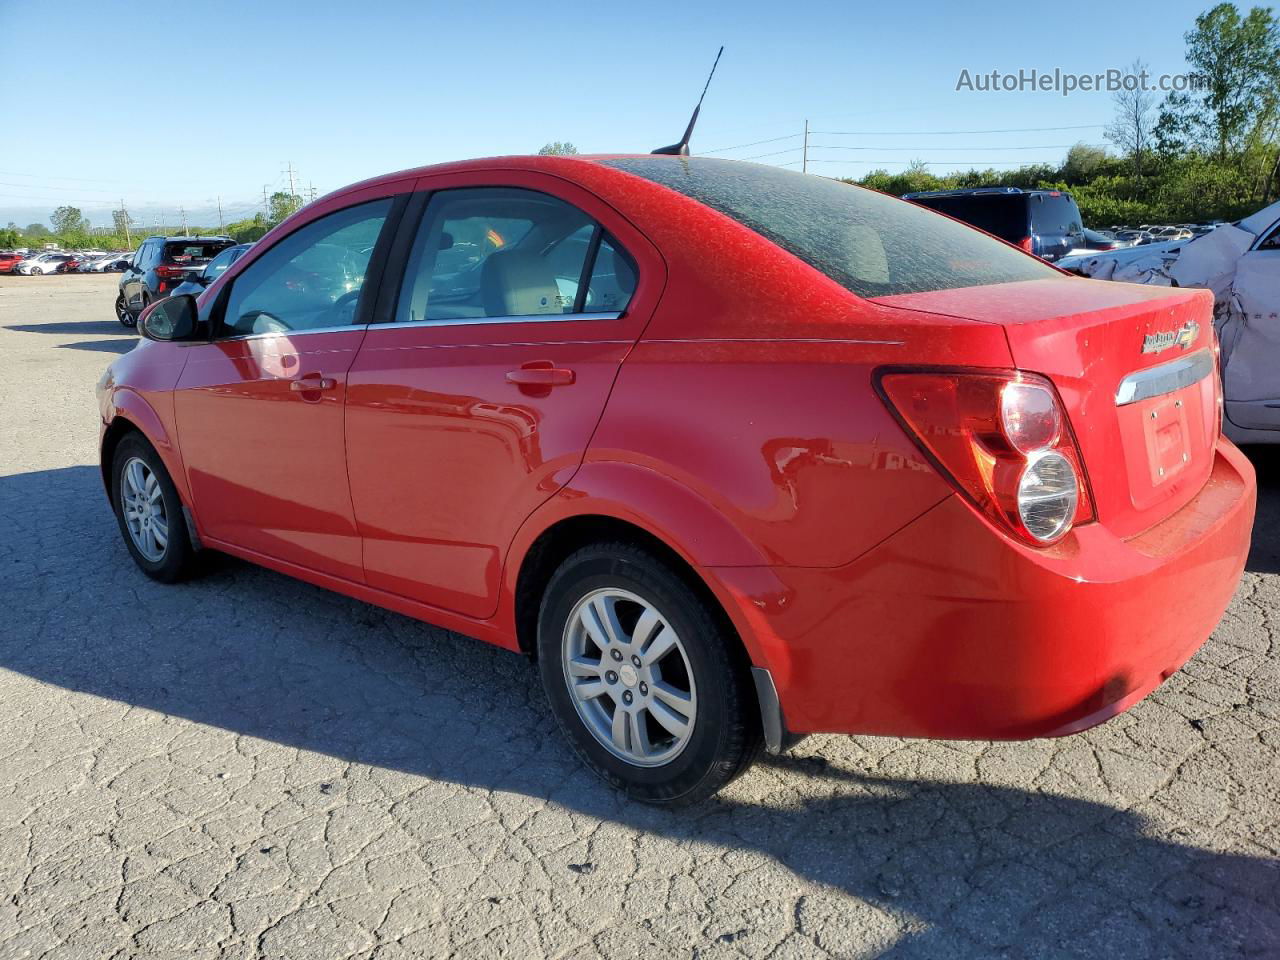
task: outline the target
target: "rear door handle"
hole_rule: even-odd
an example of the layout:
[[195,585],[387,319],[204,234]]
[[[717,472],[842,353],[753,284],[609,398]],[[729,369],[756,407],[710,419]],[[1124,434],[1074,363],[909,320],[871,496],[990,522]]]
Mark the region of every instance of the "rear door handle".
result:
[[336,379],[323,377],[304,377],[291,381],[290,388],[292,392],[312,392],[333,389],[336,385]]
[[547,366],[528,366],[507,372],[506,380],[511,383],[523,386],[538,386],[545,387],[571,384],[575,382],[575,372],[570,369]]

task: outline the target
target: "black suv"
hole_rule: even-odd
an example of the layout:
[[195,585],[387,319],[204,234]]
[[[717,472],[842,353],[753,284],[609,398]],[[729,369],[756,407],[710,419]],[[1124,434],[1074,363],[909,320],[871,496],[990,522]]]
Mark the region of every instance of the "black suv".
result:
[[145,239],[122,274],[115,308],[117,318],[124,326],[135,327],[139,315],[150,302],[170,295],[176,287],[188,278],[200,273],[206,263],[227,247],[235,245],[235,240],[224,236],[200,237],[171,237],[153,236]]
[[1074,199],[1069,193],[1053,190],[1026,190],[1014,187],[989,187],[903,194],[903,198],[970,224],[1049,261],[1057,260],[1075,248],[1086,246],[1081,214]]

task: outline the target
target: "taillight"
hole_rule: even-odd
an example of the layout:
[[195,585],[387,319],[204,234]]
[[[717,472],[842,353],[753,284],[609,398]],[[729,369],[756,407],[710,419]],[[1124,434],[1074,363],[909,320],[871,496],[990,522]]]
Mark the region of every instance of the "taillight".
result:
[[183,276],[184,272],[181,267],[169,265],[159,265],[154,268],[155,274],[159,277],[167,279],[176,279]]
[[1019,248],[1028,253],[1034,254],[1034,248],[1033,237],[1027,236],[1020,239],[1017,244]]
[[999,526],[1036,545],[1046,545],[1061,539],[1075,525],[1095,519],[1079,450],[1056,391],[1045,377],[1018,371],[889,370],[878,374],[878,388],[886,403],[934,464],[982,513]]

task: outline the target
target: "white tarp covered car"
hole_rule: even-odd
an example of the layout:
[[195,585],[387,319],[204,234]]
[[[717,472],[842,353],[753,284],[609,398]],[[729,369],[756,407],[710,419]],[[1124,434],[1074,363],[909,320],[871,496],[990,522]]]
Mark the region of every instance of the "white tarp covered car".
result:
[[1280,443],[1280,201],[1232,225],[1224,226],[1194,240],[1157,244],[1065,258],[1055,265],[1090,278],[1211,289],[1215,298],[1215,324],[1221,341],[1226,434],[1237,443]]

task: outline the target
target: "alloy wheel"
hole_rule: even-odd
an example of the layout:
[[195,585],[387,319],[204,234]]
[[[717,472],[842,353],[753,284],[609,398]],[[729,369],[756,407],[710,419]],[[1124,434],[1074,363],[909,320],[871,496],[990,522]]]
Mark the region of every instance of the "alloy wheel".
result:
[[142,459],[135,457],[128,460],[121,471],[120,500],[126,527],[134,545],[146,560],[153,563],[161,562],[164,558],[169,538],[169,529],[163,494],[157,475]]
[[653,767],[669,763],[686,747],[693,733],[697,712],[697,693],[687,653],[678,634],[662,613],[642,597],[621,589],[607,588],[592,591],[579,600],[567,619],[561,645],[563,675],[578,715],[598,742],[616,756],[636,766]]

